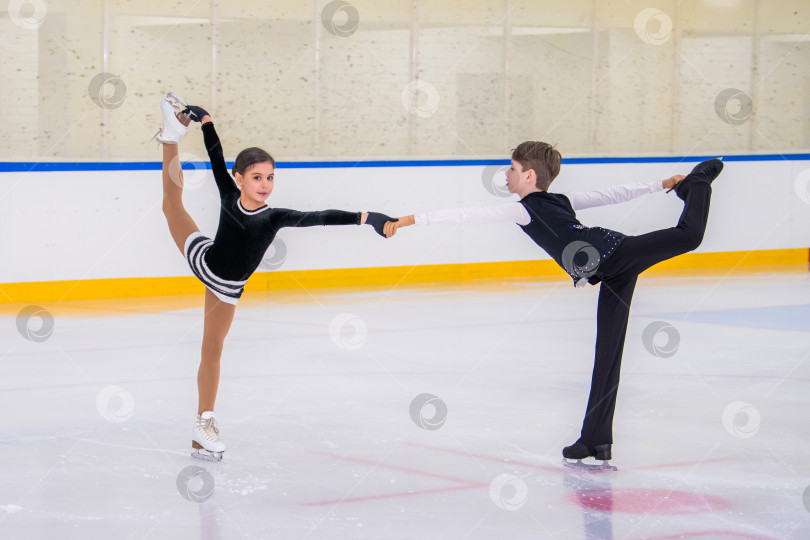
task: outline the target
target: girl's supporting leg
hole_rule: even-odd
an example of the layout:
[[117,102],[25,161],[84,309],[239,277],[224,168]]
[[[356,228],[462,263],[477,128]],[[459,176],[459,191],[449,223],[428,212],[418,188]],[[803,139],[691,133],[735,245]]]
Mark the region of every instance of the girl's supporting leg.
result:
[[632,297],[637,279],[636,275],[606,278],[600,285],[597,314],[597,333],[594,366],[589,400],[579,442],[592,446],[612,443],[612,426],[620,374],[622,356]]
[[213,411],[216,399],[220,375],[220,361],[225,339],[233,321],[236,306],[219,300],[210,290],[206,289],[204,331],[200,366],[198,372],[198,391],[199,395],[198,408],[198,415],[205,411]]
[[178,144],[163,144],[163,211],[167,221],[171,235],[179,250],[183,253],[186,239],[191,234],[200,230],[194,221],[184,208],[182,200],[183,186],[183,174],[179,157]]

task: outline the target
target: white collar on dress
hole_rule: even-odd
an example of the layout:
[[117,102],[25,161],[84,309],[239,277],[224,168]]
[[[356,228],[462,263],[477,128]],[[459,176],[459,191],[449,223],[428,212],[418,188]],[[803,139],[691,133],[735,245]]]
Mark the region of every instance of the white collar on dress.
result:
[[246,210],[241,203],[241,198],[237,198],[237,204],[240,211],[247,215],[254,215],[266,210],[270,207],[266,205],[254,210]]

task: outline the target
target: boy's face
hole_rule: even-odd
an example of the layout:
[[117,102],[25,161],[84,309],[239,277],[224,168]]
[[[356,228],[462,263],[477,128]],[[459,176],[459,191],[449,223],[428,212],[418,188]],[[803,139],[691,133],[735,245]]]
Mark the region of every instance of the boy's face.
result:
[[512,160],[510,168],[506,171],[506,175],[508,191],[523,196],[526,190],[531,188],[535,185],[528,181],[529,175],[529,171],[524,172],[522,166],[519,162]]

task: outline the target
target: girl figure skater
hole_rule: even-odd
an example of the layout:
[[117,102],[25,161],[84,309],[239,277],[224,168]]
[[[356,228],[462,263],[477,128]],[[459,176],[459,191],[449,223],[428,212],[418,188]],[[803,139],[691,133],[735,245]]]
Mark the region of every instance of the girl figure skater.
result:
[[[163,147],[163,209],[173,240],[188,262],[193,273],[206,287],[203,343],[197,381],[199,397],[197,414],[192,433],[192,457],[220,461],[227,446],[220,439],[214,409],[220,374],[220,361],[224,341],[232,322],[237,302],[250,275],[254,272],[279,229],[286,227],[306,227],[318,225],[352,225],[371,224],[381,236],[383,223],[393,220],[382,214],[331,210],[304,212],[281,208],[271,208],[265,202],[273,188],[275,163],[270,154],[259,148],[247,148],[239,153],[232,169],[233,177],[228,173],[222,149],[210,115],[200,107],[187,105],[171,92],[161,102],[163,126],[155,138]],[[204,236],[182,204],[183,175],[178,154],[178,144],[191,120],[201,123],[205,144],[221,199],[219,226],[213,240]]]
[[[563,464],[584,468],[616,469],[609,465],[613,440],[612,428],[622,355],[631,302],[638,275],[655,264],[695,249],[700,245],[706,228],[711,194],[711,183],[724,167],[719,158],[697,164],[688,176],[677,175],[663,181],[617,186],[601,191],[565,195],[549,193],[547,189],[559,172],[562,157],[554,147],[542,142],[528,141],[521,144],[513,151],[510,169],[506,172],[507,190],[520,196],[520,201],[489,208],[454,209],[407,216],[383,226],[386,236],[391,237],[399,227],[440,223],[485,223],[506,221],[515,222],[569,274],[577,287],[601,282],[597,310],[597,332],[594,367],[588,404],[579,440],[563,449]],[[625,201],[643,194],[665,189],[673,190],[685,203],[677,226],[636,236],[626,236],[622,233],[598,227],[585,227],[576,218],[575,210]],[[602,462],[598,465],[584,464],[581,460],[590,457]]]

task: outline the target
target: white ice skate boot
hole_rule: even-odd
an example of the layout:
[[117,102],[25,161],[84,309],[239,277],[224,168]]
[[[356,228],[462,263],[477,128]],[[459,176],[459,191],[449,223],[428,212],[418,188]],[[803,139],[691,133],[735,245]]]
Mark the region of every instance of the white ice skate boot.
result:
[[163,118],[163,126],[155,136],[154,139],[163,144],[178,144],[179,140],[185,135],[190,120],[182,116],[187,121],[181,122],[177,115],[179,111],[186,107],[185,102],[172,93],[168,93],[166,97],[161,102],[161,107]]
[[205,411],[201,414],[197,414],[194,427],[192,431],[192,451],[191,456],[197,458],[212,461],[219,461],[222,459],[226,446],[220,439],[216,420],[213,411]]

